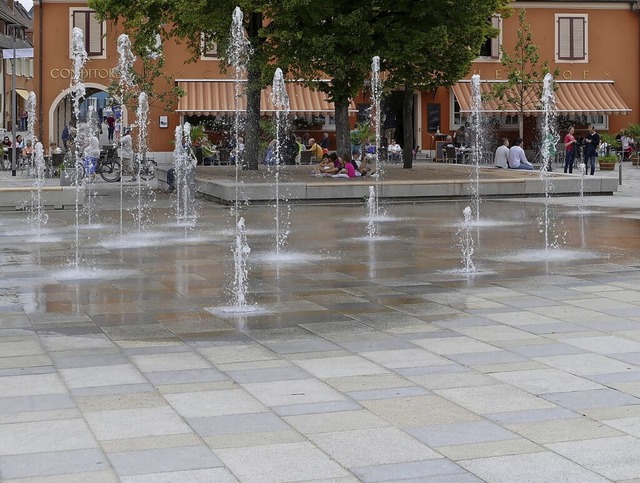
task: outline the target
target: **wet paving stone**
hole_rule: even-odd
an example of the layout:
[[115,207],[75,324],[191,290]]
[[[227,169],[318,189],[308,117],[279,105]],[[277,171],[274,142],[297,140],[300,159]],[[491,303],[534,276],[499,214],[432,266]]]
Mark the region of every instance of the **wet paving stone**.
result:
[[[456,224],[466,203],[385,204],[388,221],[379,222],[380,239],[366,239],[366,207],[356,204],[327,206],[293,205],[287,210],[290,232],[282,252],[306,255],[292,260],[274,258],[273,206],[243,206],[249,247],[246,306],[234,306],[233,218],[227,209],[203,201],[198,226],[187,232],[166,222],[173,221],[172,198],[161,192],[149,210],[150,222],[139,234],[131,215],[124,216],[130,247],[117,238],[119,187],[98,183],[100,228],[79,230],[80,271],[66,277],[75,252],[75,214],[64,210],[49,213],[48,227],[60,240],[38,244],[17,233],[26,223],[27,212],[0,212],[0,224],[17,234],[0,237],[0,446],[0,477],[5,480],[54,477],[61,481],[245,481],[320,480],[343,481],[522,481],[534,473],[547,481],[631,480],[638,477],[637,448],[640,444],[640,240],[632,209],[610,205],[587,217],[562,217],[565,244],[544,257],[543,238],[538,230],[542,200],[484,201],[485,223],[473,230],[475,274],[463,272]],[[553,204],[560,211],[580,200],[563,198]]]

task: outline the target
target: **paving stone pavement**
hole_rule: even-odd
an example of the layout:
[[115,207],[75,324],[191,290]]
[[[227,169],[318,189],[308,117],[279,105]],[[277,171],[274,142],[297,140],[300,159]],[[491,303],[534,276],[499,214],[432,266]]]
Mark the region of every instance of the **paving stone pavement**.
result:
[[85,210],[78,214],[78,259],[76,255],[76,212],[51,210],[46,228],[36,234],[26,212],[0,212],[0,480],[10,482],[280,482],[284,481],[573,482],[640,481],[640,170],[625,166],[622,190],[611,197],[549,199],[553,238],[561,248],[545,250],[541,223],[546,202],[542,199],[483,201],[479,225],[473,225],[475,274],[462,272],[459,223],[466,203],[385,204],[377,239],[366,238],[367,215],[364,205],[283,206],[281,223],[290,230],[285,248],[276,253],[273,206],[242,206],[250,248],[248,298],[254,312],[224,311],[231,303],[235,214],[228,208],[204,202],[196,229],[176,225],[169,196],[160,193],[145,214],[145,229],[137,232],[135,186],[124,188],[123,229],[120,233],[119,187],[98,182],[92,198],[92,225]]

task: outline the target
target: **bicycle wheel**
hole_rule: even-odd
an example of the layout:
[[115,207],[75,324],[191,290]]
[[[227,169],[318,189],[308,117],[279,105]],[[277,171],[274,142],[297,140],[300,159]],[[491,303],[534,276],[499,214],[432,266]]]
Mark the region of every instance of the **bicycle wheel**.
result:
[[99,165],[99,173],[103,180],[107,182],[115,182],[120,181],[121,175],[121,166],[119,162],[110,160],[104,162]]
[[149,181],[155,178],[155,165],[150,161],[148,161],[141,166],[140,166],[138,162],[136,161],[133,168],[135,173],[139,175],[141,180]]
[[76,173],[76,184],[80,184],[81,181],[85,178],[86,174],[86,169],[83,163],[79,162],[78,161],[75,165]]

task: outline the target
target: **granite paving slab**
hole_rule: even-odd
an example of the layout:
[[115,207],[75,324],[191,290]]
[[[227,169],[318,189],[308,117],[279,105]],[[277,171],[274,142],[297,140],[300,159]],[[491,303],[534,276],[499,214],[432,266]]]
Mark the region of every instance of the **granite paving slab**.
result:
[[[564,244],[546,251],[538,228],[543,199],[483,200],[479,229],[473,229],[475,273],[462,272],[458,225],[471,192],[469,182],[458,183],[459,202],[405,203],[381,201],[385,217],[376,221],[379,237],[367,237],[368,213],[362,196],[347,203],[290,204],[286,209],[288,235],[283,258],[274,257],[274,203],[242,204],[237,211],[199,199],[199,222],[189,231],[175,224],[174,196],[156,190],[147,211],[148,225],[138,231],[131,216],[124,216],[127,237],[119,239],[119,185],[93,184],[100,200],[92,208],[101,225],[80,227],[77,247],[82,269],[68,279],[64,273],[76,252],[75,212],[51,210],[46,228],[59,241],[34,243],[33,234],[19,235],[29,221],[29,211],[0,213],[0,239],[0,479],[34,483],[245,481],[420,481],[457,483],[487,481],[631,481],[638,478],[640,399],[640,267],[637,208],[640,172],[632,186],[623,185],[614,197],[589,197],[585,203],[600,207],[582,218],[568,214],[583,202],[575,197],[551,197],[548,204],[562,224]],[[235,306],[235,214],[244,219],[249,250],[245,306]],[[384,193],[439,191],[431,181],[414,186],[413,180],[399,179]],[[312,181],[314,195],[369,187]],[[527,190],[541,185],[537,172],[515,176],[531,177]],[[151,195],[152,185],[142,186],[141,196]],[[416,176],[399,168],[397,176]]]

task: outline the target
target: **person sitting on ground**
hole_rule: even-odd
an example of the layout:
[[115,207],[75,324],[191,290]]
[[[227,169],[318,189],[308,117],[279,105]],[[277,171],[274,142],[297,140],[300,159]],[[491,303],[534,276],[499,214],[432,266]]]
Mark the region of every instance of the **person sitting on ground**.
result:
[[514,145],[509,149],[508,162],[508,166],[513,169],[534,170],[533,165],[527,160],[526,155],[522,147],[523,140],[522,138],[518,138],[514,141]]
[[317,175],[328,175],[335,174],[331,171],[333,171],[335,167],[333,161],[329,157],[329,155],[323,155],[318,164],[314,165],[312,174]]
[[349,153],[345,153],[342,157],[343,165],[343,169],[338,174],[347,174],[349,178],[353,178],[362,176],[359,170],[357,165]]
[[334,174],[338,174],[344,167],[342,160],[334,151],[333,153],[329,154],[329,158],[330,160],[333,164],[333,168],[328,170],[328,173],[333,175]]
[[321,160],[323,156],[323,149],[320,145],[316,143],[314,138],[309,138],[309,146],[308,151],[311,151],[311,156],[316,158],[317,160]]
[[24,148],[25,146],[24,138],[20,135],[18,134],[16,137],[16,148],[20,150]]
[[368,173],[367,162],[366,158],[362,158],[359,151],[355,150],[352,154],[352,161],[356,166],[356,168],[361,175],[364,176]]
[[494,157],[494,166],[498,168],[509,168],[508,162],[509,152],[509,142],[508,138],[502,138],[502,144],[496,149]]
[[400,145],[396,143],[396,140],[392,138],[390,143],[387,148],[390,162],[395,163],[399,163],[401,158],[402,149]]
[[2,142],[2,147],[5,148],[10,148],[12,145],[12,143],[9,137],[7,136],[5,136]]

